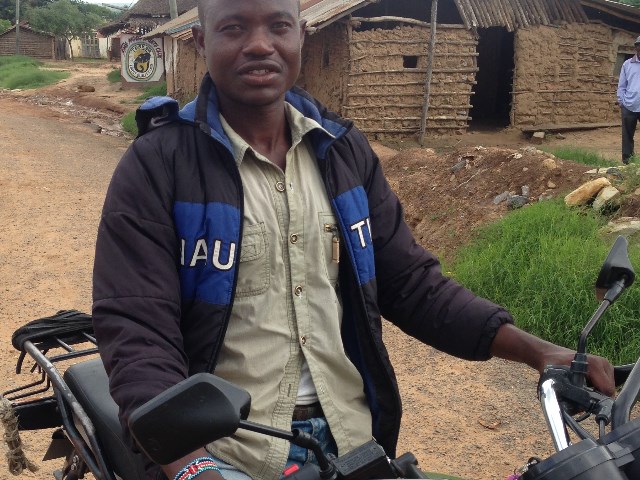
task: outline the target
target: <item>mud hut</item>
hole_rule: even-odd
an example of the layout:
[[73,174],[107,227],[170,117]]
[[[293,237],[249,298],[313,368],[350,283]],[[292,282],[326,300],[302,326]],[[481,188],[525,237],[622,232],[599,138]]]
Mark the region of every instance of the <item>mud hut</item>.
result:
[[[52,60],[56,58],[55,53],[55,36],[51,34],[41,32],[31,29],[28,25],[21,24],[19,30],[20,54],[44,60]],[[15,25],[0,35],[0,56],[16,55],[16,28]]]
[[[121,51],[121,39],[122,35],[131,35],[139,37],[166,23],[171,19],[170,14],[169,3],[165,0],[138,0],[131,8],[123,12],[115,21],[103,26],[98,29],[98,34],[102,37],[108,39],[109,59],[120,59]],[[178,16],[183,14],[196,6],[196,0],[176,0]]]
[[[463,131],[471,126],[518,127],[527,130],[618,125],[619,115],[615,94],[621,62],[633,54],[633,42],[640,32],[640,9],[607,0],[312,0],[301,2],[302,16],[308,20],[308,32],[303,51],[303,67],[299,83],[334,110],[351,119],[372,138],[400,138]],[[188,97],[196,91],[205,64],[195,54],[189,28],[198,18],[195,10],[176,20],[169,30],[163,27],[148,35],[164,36],[165,50],[168,42],[173,43],[172,74],[173,89],[179,96]]]

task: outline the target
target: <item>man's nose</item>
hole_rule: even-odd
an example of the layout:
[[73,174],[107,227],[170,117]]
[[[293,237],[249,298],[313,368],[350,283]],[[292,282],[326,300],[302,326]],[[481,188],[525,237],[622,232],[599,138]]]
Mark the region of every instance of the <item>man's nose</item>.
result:
[[272,37],[267,28],[256,28],[251,31],[243,50],[246,55],[263,56],[271,54],[274,50]]

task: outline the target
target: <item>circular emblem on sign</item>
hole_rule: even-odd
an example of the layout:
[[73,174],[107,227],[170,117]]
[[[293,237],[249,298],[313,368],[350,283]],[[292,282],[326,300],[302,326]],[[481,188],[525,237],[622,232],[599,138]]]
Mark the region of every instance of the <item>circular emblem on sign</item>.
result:
[[137,41],[131,43],[128,47],[125,54],[128,75],[135,80],[142,81],[150,79],[155,73],[157,65],[157,55],[153,46],[146,42],[142,41]]

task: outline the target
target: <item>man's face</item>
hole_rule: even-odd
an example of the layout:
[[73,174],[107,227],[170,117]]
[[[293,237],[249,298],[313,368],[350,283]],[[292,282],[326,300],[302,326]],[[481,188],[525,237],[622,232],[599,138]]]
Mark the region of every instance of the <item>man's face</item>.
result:
[[202,27],[193,29],[197,49],[205,57],[208,70],[216,86],[222,107],[245,106],[267,106],[282,101],[287,90],[293,86],[299,74],[301,61],[301,50],[304,37],[304,23],[298,19],[299,5],[297,0],[201,0],[200,17]]
[[634,43],[636,53],[640,58],[640,43],[636,43],[635,45]]

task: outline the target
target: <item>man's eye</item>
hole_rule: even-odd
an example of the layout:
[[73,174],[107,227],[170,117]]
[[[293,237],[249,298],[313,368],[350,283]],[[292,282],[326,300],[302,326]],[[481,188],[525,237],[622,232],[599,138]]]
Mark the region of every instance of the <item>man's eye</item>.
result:
[[220,30],[224,32],[230,32],[239,31],[241,30],[241,26],[238,24],[228,24],[230,25],[226,25],[222,26]]
[[288,22],[283,22],[285,21],[281,22],[277,22],[273,24],[272,28],[276,30],[282,30],[287,29],[291,27],[291,24]]

